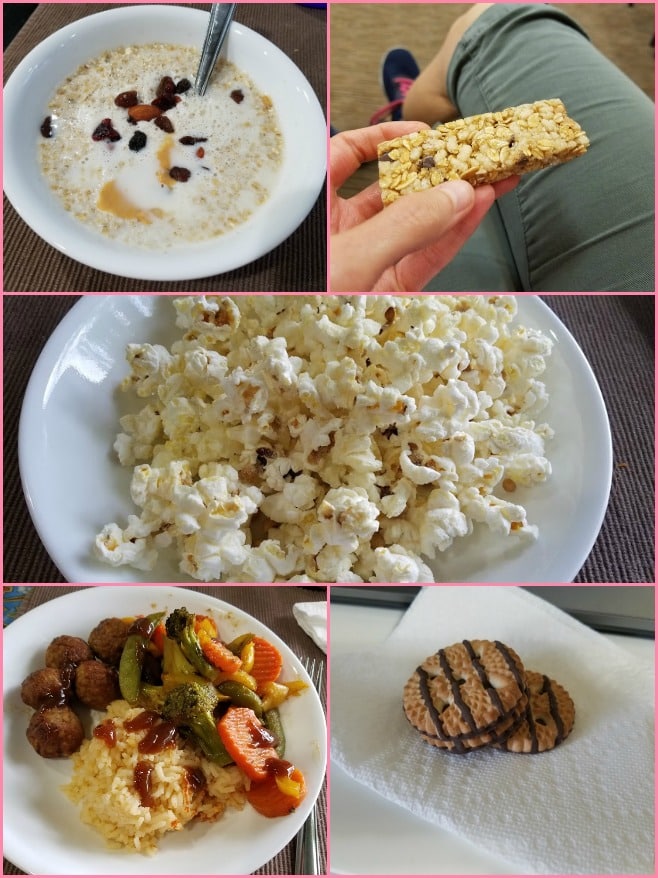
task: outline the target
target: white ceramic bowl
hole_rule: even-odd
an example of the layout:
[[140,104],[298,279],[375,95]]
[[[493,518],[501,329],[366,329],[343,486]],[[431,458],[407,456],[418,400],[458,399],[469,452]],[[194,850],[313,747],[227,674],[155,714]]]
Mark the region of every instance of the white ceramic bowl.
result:
[[151,281],[177,281],[212,276],[244,266],[275,248],[301,224],[317,200],[326,173],[326,122],[314,90],[294,63],[277,47],[246,26],[233,22],[223,52],[226,58],[250,76],[258,88],[271,97],[277,112],[284,143],[283,163],[269,200],[237,229],[212,240],[169,250],[165,254],[129,248],[82,225],[60,205],[40,171],[38,160],[39,129],[53,91],[84,62],[103,51],[125,45],[159,41],[201,47],[209,18],[208,12],[176,5],[138,5],[117,8],[87,16],[52,34],[27,55],[11,75],[4,89],[4,191],[20,216],[43,239],[69,257],[104,272]]

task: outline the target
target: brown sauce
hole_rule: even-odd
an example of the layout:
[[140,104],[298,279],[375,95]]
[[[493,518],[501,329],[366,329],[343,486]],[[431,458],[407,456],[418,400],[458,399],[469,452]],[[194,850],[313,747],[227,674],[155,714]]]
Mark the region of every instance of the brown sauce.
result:
[[152,780],[153,764],[146,761],[138,761],[135,766],[133,776],[133,786],[139,795],[141,805],[145,807],[152,807],[157,803],[152,795]]
[[103,741],[110,748],[115,747],[117,738],[115,725],[113,719],[107,719],[98,724],[93,730],[93,737],[97,738]]
[[145,754],[154,754],[173,747],[175,743],[176,733],[176,725],[170,722],[163,721],[150,727],[147,732],[138,745],[138,752]]
[[286,776],[291,777],[294,770],[294,765],[286,760],[278,758],[272,758],[267,760],[266,767],[268,774],[280,777]]
[[206,784],[206,778],[201,768],[195,767],[186,767],[186,779],[191,793],[194,794],[205,788]]
[[256,747],[261,748],[269,748],[274,746],[276,742],[275,738],[262,724],[250,722],[248,726],[252,744]]
[[138,634],[144,637],[148,637],[150,626],[149,618],[145,617],[139,617],[132,622],[129,631],[130,634]]
[[124,725],[125,729],[130,732],[139,731],[150,728],[160,720],[159,714],[156,711],[144,710],[132,719],[125,722]]

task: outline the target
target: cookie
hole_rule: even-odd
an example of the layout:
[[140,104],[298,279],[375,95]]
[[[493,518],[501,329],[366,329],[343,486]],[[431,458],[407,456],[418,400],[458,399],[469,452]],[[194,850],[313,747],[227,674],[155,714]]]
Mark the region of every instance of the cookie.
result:
[[569,694],[560,684],[543,674],[530,670],[526,674],[529,700],[524,719],[516,730],[503,741],[494,746],[511,752],[532,754],[548,751],[559,745],[571,732],[575,718],[575,706]]
[[465,640],[445,648],[430,656],[418,667],[405,686],[403,701],[404,712],[413,727],[430,743],[460,753],[493,742],[505,731],[509,732],[513,724],[527,708],[525,672],[522,662],[515,651],[498,641]]
[[520,725],[525,719],[525,707],[528,702],[524,700],[524,707],[520,711],[479,734],[461,736],[451,740],[442,739],[435,735],[428,735],[417,729],[425,742],[452,754],[463,754],[492,745],[503,742],[514,732],[518,729]]

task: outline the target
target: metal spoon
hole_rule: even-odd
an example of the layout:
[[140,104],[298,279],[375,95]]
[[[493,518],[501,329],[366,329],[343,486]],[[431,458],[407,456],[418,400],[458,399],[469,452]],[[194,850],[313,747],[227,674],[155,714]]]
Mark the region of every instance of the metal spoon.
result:
[[221,4],[211,4],[210,17],[195,82],[195,90],[201,97],[205,94],[209,80],[226,37],[235,11],[236,3]]

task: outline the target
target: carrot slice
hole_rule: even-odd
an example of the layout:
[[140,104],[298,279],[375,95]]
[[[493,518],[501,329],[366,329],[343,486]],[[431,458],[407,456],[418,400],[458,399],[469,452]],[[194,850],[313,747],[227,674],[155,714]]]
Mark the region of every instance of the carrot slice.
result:
[[161,656],[164,651],[164,642],[166,635],[166,630],[164,622],[160,622],[156,627],[151,637],[151,642],[153,645],[157,654]]
[[199,629],[198,636],[204,657],[215,667],[221,671],[229,674],[234,673],[240,669],[242,663],[240,657],[231,652],[226,645],[219,640],[209,635],[204,629]]
[[246,795],[248,801],[257,812],[266,817],[271,818],[282,817],[293,812],[300,804],[306,795],[305,779],[303,773],[297,767],[291,766],[289,772],[282,776],[275,774],[270,774],[265,780],[252,783]]
[[254,661],[250,673],[257,683],[257,691],[261,690],[264,685],[277,680],[281,672],[283,664],[282,656],[274,645],[263,638],[255,635],[252,640],[254,645]]
[[271,767],[280,761],[274,746],[274,739],[250,708],[231,706],[217,724],[218,732],[227,751],[238,767],[253,781],[263,781],[271,772]]

